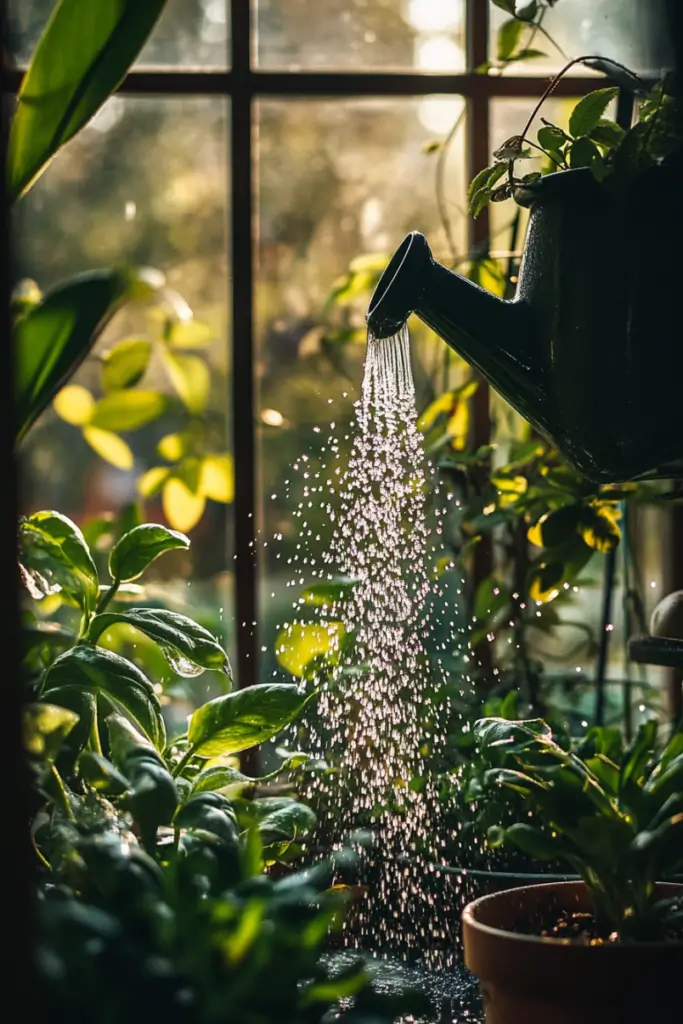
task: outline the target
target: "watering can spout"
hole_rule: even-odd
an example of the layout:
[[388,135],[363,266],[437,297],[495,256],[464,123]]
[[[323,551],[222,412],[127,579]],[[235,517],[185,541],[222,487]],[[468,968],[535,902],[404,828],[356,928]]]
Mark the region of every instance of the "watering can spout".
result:
[[480,372],[507,401],[542,430],[547,430],[546,408],[548,400],[544,347],[541,343],[532,310],[522,300],[505,301],[438,263],[433,257],[426,238],[418,232],[412,232],[402,242],[383,274],[373,295],[366,318],[369,329],[375,337],[385,338],[397,333],[412,312]]

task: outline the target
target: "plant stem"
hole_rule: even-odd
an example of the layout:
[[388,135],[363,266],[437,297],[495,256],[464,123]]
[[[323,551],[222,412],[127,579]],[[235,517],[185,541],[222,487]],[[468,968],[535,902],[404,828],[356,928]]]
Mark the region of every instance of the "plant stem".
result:
[[100,596],[96,606],[96,614],[100,614],[104,611],[116,594],[120,585],[120,581],[115,580],[106,592]]
[[66,789],[59,773],[54,765],[51,765],[51,773],[56,787],[57,799],[56,801],[69,821],[74,821],[75,819],[72,809],[70,805]]
[[194,755],[194,746],[189,746],[185,753],[173,768],[171,773],[174,778],[179,776]]

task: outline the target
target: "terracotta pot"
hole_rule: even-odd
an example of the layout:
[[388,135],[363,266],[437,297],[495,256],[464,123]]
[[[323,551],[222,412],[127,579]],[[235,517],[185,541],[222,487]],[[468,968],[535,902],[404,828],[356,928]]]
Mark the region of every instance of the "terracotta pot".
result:
[[[558,939],[516,933],[512,930],[520,921],[533,921],[552,905],[553,909],[584,912],[591,909],[588,891],[582,882],[557,882],[514,889],[481,897],[465,907],[462,918],[466,965],[480,980],[488,1024],[674,1024],[683,1021],[683,943],[631,943],[590,946]],[[683,891],[683,886],[663,882],[659,887],[660,898]]]

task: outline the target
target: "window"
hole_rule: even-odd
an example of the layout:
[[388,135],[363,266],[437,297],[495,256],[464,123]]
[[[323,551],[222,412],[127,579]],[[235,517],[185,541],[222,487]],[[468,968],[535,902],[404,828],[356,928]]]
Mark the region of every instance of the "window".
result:
[[[209,347],[184,355],[208,360],[208,448],[234,466],[234,493],[207,502],[192,532],[192,562],[179,561],[161,587],[227,637],[241,686],[271,677],[275,631],[290,605],[288,560],[295,553],[298,494],[288,470],[304,450],[315,463],[320,424],[348,421],[362,363],[362,310],[353,302],[330,311],[325,301],[354,258],[365,257],[367,273],[414,227],[427,233],[434,250],[448,263],[475,250],[511,253],[509,215],[495,210],[473,222],[465,216],[467,183],[514,128],[548,75],[561,67],[564,58],[551,44],[539,60],[496,67],[497,28],[505,15],[484,0],[232,0],[170,0],[155,32],[121,88],[80,136],[61,153],[18,210],[14,230],[21,277],[35,278],[43,288],[74,271],[121,262],[156,266],[208,330]],[[77,429],[47,412],[24,456],[23,503],[33,508],[55,505],[82,521],[135,500],[135,476],[159,464],[158,443],[186,428],[192,419],[173,410],[125,439],[135,458],[136,475],[100,459]],[[546,26],[569,53],[608,48],[614,57],[637,63],[632,47],[639,16],[637,0],[608,5],[604,0],[577,0],[550,13]],[[16,0],[9,4],[17,69],[28,59],[53,0]],[[96,389],[103,350],[122,337],[157,336],[160,324],[129,313],[113,325],[103,344],[79,372],[78,384]],[[463,368],[420,328],[414,332],[421,363],[443,382],[456,382]],[[595,87],[595,74],[580,70],[560,82],[551,103],[560,122],[574,99]],[[489,432],[489,394],[482,387],[474,406],[475,441],[484,444]],[[173,381],[161,361],[151,362],[149,384],[173,395]],[[422,405],[429,399],[431,379],[428,372],[416,381]],[[434,148],[449,139],[438,182]],[[163,513],[158,495],[147,500],[147,518]],[[8,79],[16,88],[20,70]]]

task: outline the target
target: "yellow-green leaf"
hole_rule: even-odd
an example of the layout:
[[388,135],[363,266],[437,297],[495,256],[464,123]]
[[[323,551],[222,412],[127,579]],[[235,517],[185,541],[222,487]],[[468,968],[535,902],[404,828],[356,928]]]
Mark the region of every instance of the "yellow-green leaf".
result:
[[157,446],[157,450],[160,456],[170,462],[176,462],[180,460],[186,452],[186,436],[180,433],[176,433],[167,435],[160,440]]
[[91,393],[86,388],[79,385],[70,385],[61,389],[53,401],[53,409],[62,420],[75,426],[84,426],[89,423],[95,406],[95,401]]
[[204,411],[210,391],[210,371],[205,361],[201,357],[190,355],[178,355],[164,349],[162,354],[164,363],[174,388],[183,403],[189,411],[196,414]]
[[158,418],[167,409],[167,401],[164,395],[152,390],[124,390],[108,394],[97,402],[91,420],[91,424],[102,429],[119,432],[131,431],[141,428]]
[[24,743],[26,750],[35,755],[53,759],[58,752],[64,739],[79,720],[79,715],[69,709],[48,703],[41,702],[26,705],[23,710],[23,731]]
[[229,504],[234,500],[234,471],[232,458],[229,453],[209,456],[203,460],[200,473],[199,493],[214,501]]
[[172,527],[184,533],[191,531],[201,519],[204,511],[206,499],[203,494],[193,494],[185,484],[176,477],[170,477],[163,486],[162,503],[164,514]]
[[86,426],[83,430],[83,437],[99,456],[117,468],[123,470],[129,470],[133,468],[134,462],[134,456],[128,444],[120,437],[111,431],[92,426]]
[[293,624],[284,628],[277,637],[275,645],[276,656],[280,665],[292,674],[299,677],[305,676],[306,668],[313,659],[322,655],[335,657],[339,649],[340,642],[346,631],[342,622],[331,622],[324,626],[313,624]]
[[618,508],[608,503],[595,501],[582,510],[579,526],[579,531],[585,543],[591,548],[604,553],[611,551],[618,545],[621,537],[621,530],[619,526],[620,513]]
[[446,427],[446,431],[451,440],[451,445],[455,450],[462,451],[466,445],[469,431],[470,417],[468,404],[464,401],[458,401],[454,411],[449,418]]
[[150,498],[154,496],[159,492],[169,476],[170,470],[165,467],[153,467],[147,471],[138,479],[137,486],[138,493],[145,498]]
[[190,319],[186,320],[178,320],[171,324],[168,330],[167,341],[171,347],[181,349],[203,348],[210,344],[216,335],[209,325],[198,320]]
[[152,346],[149,340],[142,338],[130,338],[120,342],[104,356],[102,368],[102,386],[107,392],[132,387],[142,379],[148,367],[152,352]]

